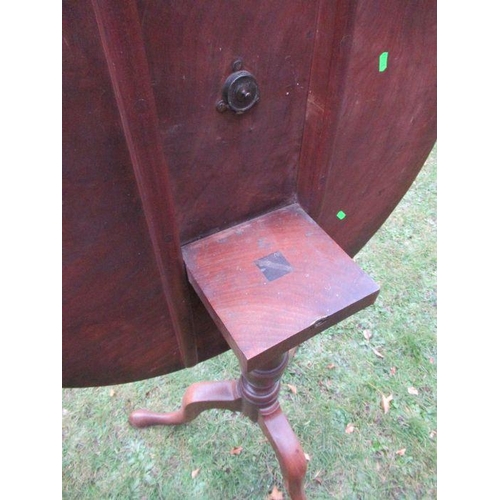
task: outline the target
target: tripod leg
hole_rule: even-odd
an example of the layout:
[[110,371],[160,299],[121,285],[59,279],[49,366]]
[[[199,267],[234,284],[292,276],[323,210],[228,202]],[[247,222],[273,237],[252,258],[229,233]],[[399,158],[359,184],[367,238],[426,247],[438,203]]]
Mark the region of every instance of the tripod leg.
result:
[[186,423],[194,419],[202,412],[209,409],[228,409],[234,411],[241,411],[241,397],[238,390],[236,381],[221,381],[219,382],[202,382],[191,385],[187,390],[182,400],[182,404],[179,410],[169,413],[157,413],[142,409],[133,411],[129,417],[129,422],[132,426],[140,428],[156,425],[177,425]]
[[259,414],[258,423],[274,449],[280,465],[286,487],[292,500],[306,500],[304,489],[304,480],[307,468],[307,464],[304,453],[300,444],[285,415],[279,406],[273,413],[267,415]]

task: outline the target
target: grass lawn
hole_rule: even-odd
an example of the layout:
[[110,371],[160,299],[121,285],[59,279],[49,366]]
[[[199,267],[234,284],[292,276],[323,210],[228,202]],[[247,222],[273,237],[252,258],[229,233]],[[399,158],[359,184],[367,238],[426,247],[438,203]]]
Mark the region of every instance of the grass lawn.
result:
[[[307,499],[434,499],[437,495],[437,446],[436,261],[436,147],[412,187],[387,222],[356,258],[361,267],[382,286],[376,304],[302,344],[283,377],[281,404],[309,459],[306,486]],[[158,411],[177,409],[187,385],[202,380],[219,380],[238,377],[239,371],[235,356],[229,352],[188,370],[140,382],[109,387],[62,390],[63,499],[214,499],[261,499],[287,497],[276,457],[257,425],[240,415],[218,410],[205,412],[189,425],[171,428],[161,427],[138,430],[128,425],[127,416],[134,409],[143,407]]]

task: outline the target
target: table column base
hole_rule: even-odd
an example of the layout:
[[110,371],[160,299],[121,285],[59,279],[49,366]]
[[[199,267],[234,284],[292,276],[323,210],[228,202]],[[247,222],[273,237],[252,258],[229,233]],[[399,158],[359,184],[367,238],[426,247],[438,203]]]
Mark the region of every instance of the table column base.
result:
[[178,425],[188,423],[204,411],[211,409],[224,409],[241,412],[253,421],[257,422],[274,449],[280,465],[286,487],[292,500],[305,500],[304,483],[307,465],[304,453],[298,440],[278,402],[281,376],[287,365],[289,357],[287,353],[260,368],[248,373],[243,372],[239,380],[195,383],[189,387],[184,395],[180,410],[168,413],[157,413],[142,409],[132,412],[128,419],[131,425],[138,428],[142,428],[157,425]]

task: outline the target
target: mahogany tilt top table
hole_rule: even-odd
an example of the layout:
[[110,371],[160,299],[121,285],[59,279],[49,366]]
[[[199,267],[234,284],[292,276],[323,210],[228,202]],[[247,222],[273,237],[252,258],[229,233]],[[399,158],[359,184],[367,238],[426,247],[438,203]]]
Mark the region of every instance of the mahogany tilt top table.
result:
[[142,410],[134,411],[130,417],[130,422],[137,427],[152,425],[175,425],[189,421],[205,409],[224,408],[241,411],[258,423],[276,451],[288,490],[293,498],[305,498],[303,483],[306,470],[306,460],[301,447],[278,403],[280,377],[288,361],[287,351],[333,324],[374,302],[380,289],[335,242],[296,203],[185,245],[183,251],[189,280],[240,362],[242,374],[240,381],[194,384],[186,393],[181,410],[170,414],[160,414]]
[[305,498],[302,484],[306,466],[299,444],[278,405],[279,379],[287,363],[288,350],[375,301],[379,287],[351,260],[385,221],[413,182],[436,140],[436,10],[435,1],[367,0],[298,0],[182,2],[167,0],[68,0],[63,3],[63,386],[80,387],[124,383],[171,373],[209,359],[231,348],[238,358],[243,372],[239,381],[201,383],[189,389],[179,412],[157,415],[140,409],[129,417],[134,425],[183,423],[209,407],[239,409],[259,423],[276,450],[292,498]]

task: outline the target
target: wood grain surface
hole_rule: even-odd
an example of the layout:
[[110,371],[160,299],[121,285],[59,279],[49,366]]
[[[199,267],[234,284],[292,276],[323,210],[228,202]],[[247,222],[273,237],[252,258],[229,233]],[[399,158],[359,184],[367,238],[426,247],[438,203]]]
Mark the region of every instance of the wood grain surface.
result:
[[[160,132],[171,175],[182,242],[187,242],[290,202],[296,198],[296,181],[302,137],[316,19],[316,3],[309,0],[238,1],[214,0],[207,2],[181,2],[173,1],[144,2],[141,21],[160,122]],[[241,59],[244,69],[254,74],[260,90],[261,101],[246,114],[218,113],[215,106],[220,98],[223,85],[236,59]]]
[[[277,209],[297,203],[351,256],[365,245],[399,202],[420,170],[436,139],[436,1],[361,0],[246,1],[181,2],[152,0],[113,2],[106,0],[64,0],[63,5],[63,385],[69,387],[127,382],[168,373],[222,353],[229,345],[189,283],[181,259],[181,246]],[[257,78],[261,97],[259,103],[244,115],[217,112],[215,106],[236,57]],[[388,53],[387,68],[379,71],[380,54]]]
[[250,371],[275,358],[321,331],[374,302],[380,287],[296,204],[267,214],[184,246],[183,251],[189,278],[214,320],[239,359],[243,371]]
[[118,108],[94,12],[90,2],[65,1],[63,7],[63,185],[63,386],[99,385],[152,376],[167,369],[181,369],[184,365],[173,327],[173,321],[166,303],[157,261]]
[[[388,217],[411,185],[436,141],[436,4],[434,0],[412,1],[389,0],[352,2],[344,0],[337,2],[321,2],[306,116],[306,124],[300,162],[298,191],[300,204],[352,257],[362,248]],[[382,53],[388,53],[387,69],[380,71],[379,60]],[[341,210],[348,216],[340,221],[336,214]]]

